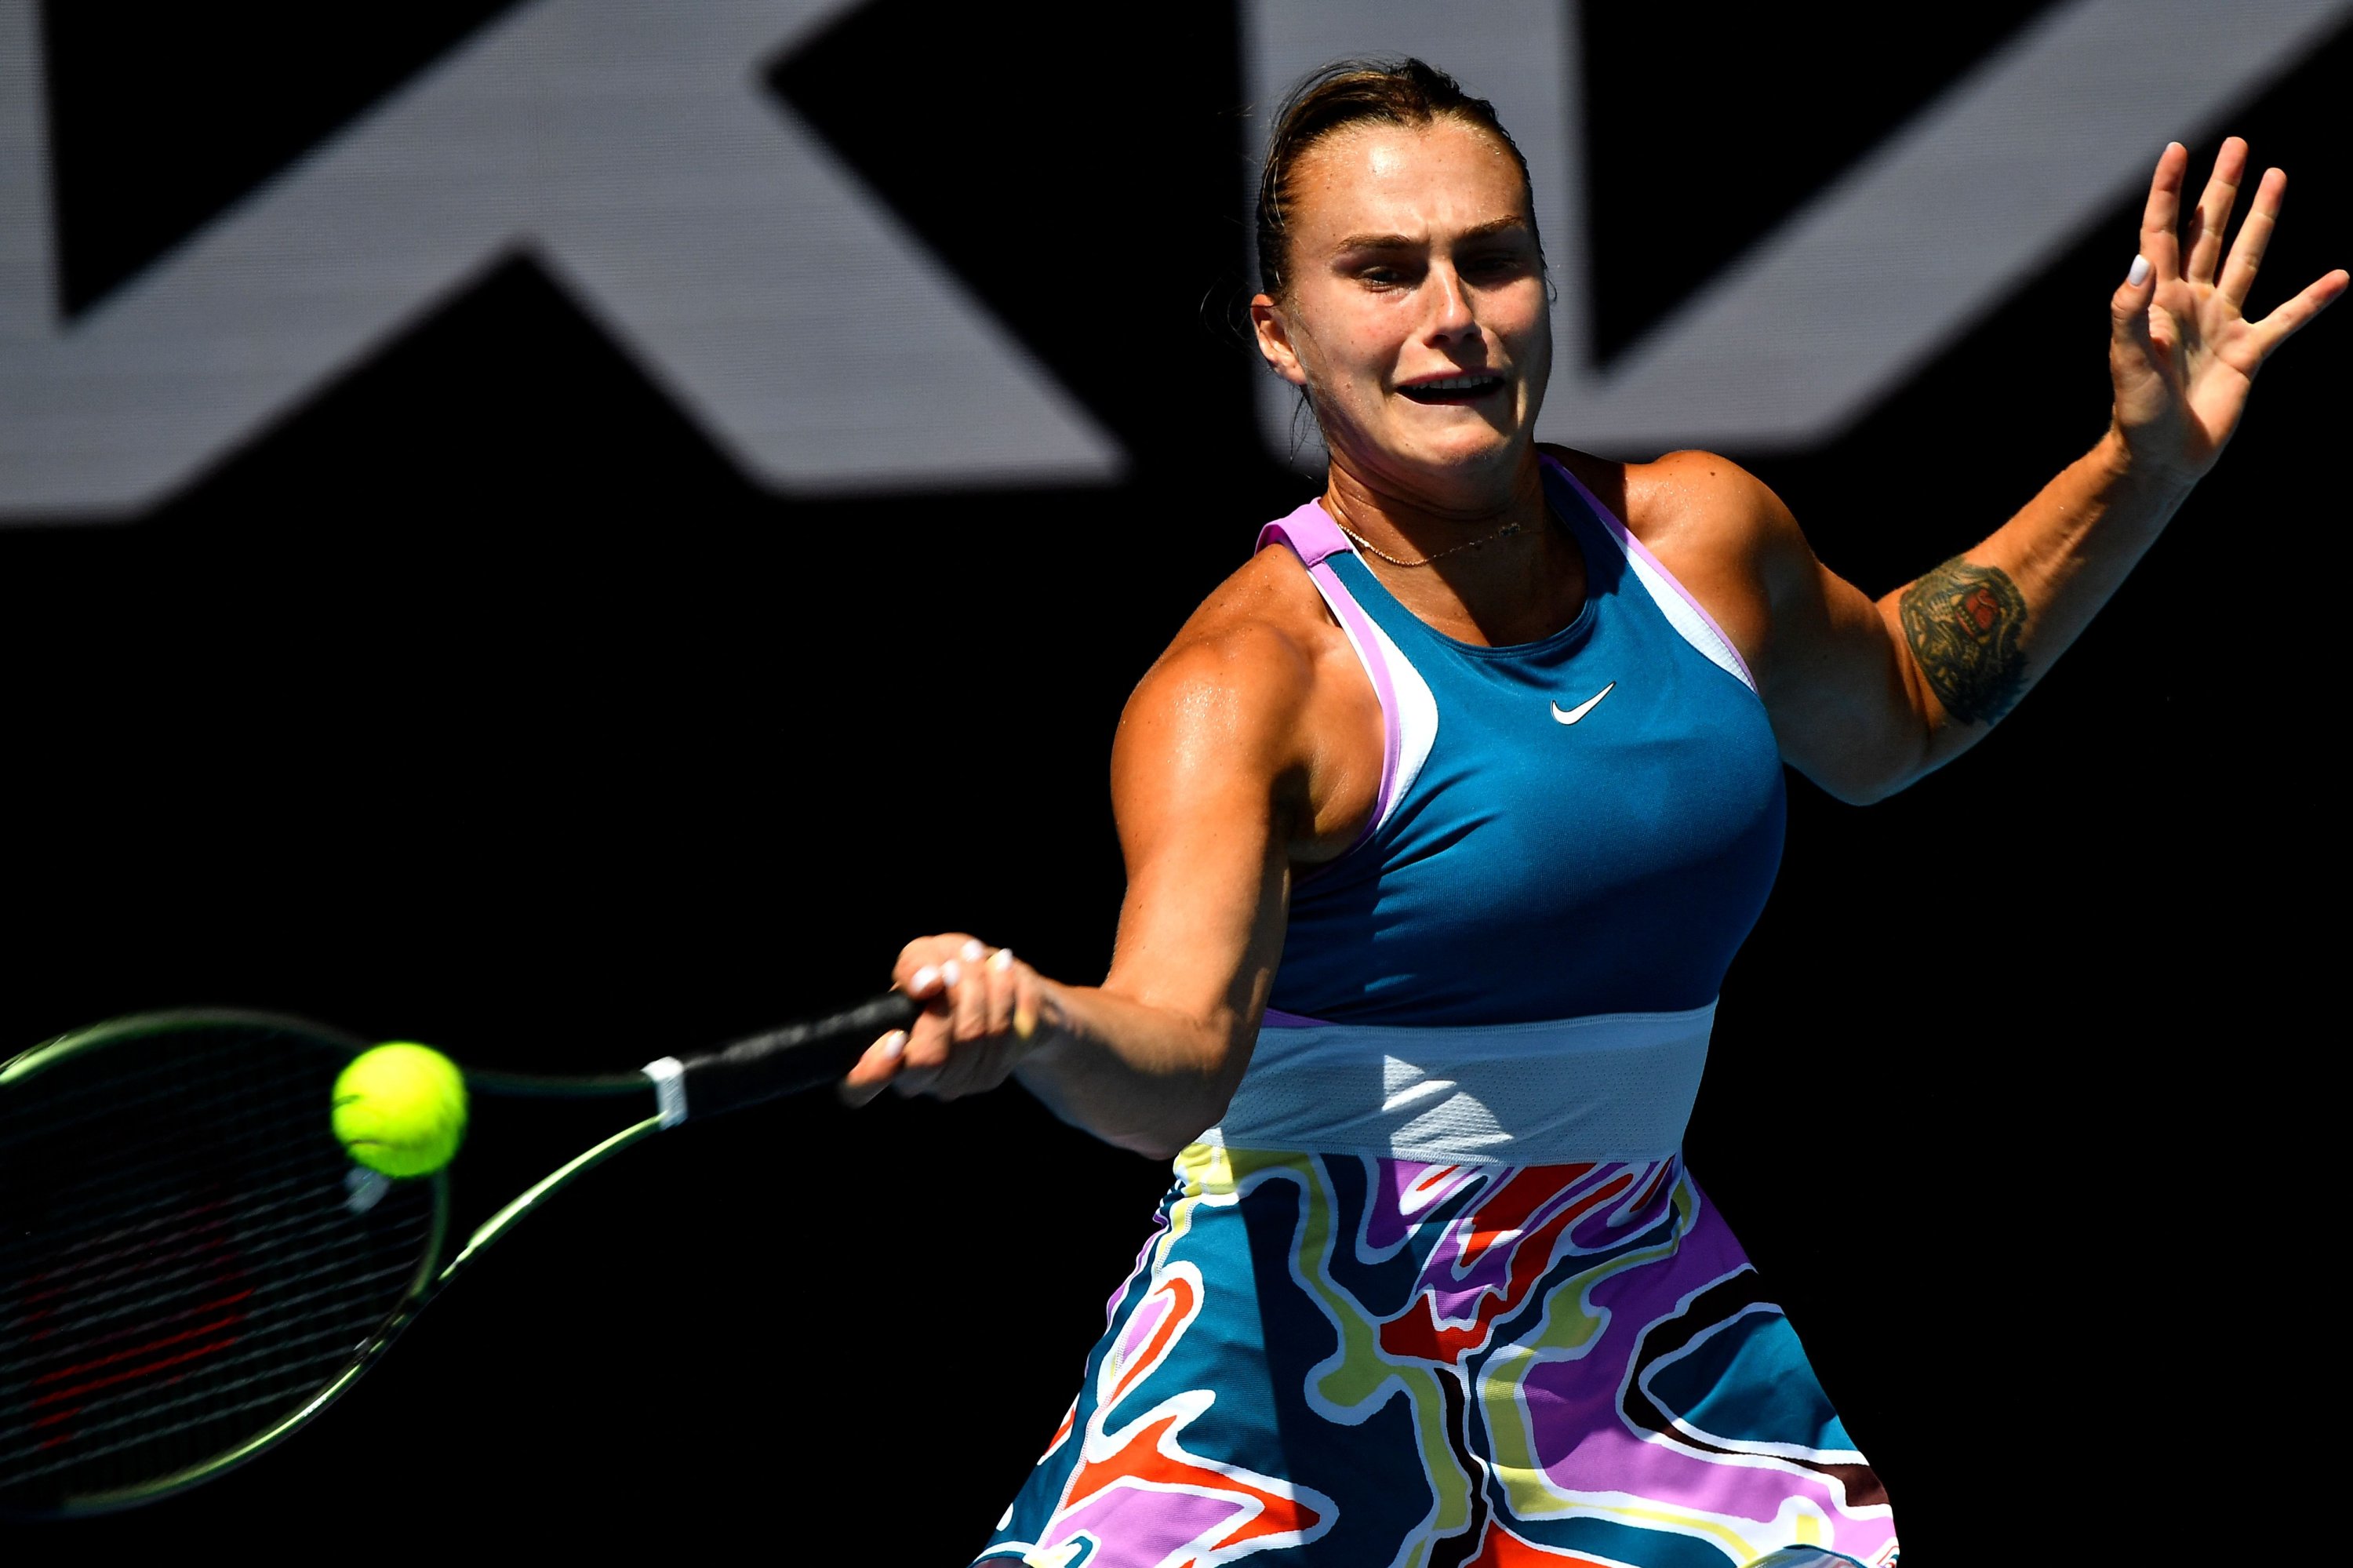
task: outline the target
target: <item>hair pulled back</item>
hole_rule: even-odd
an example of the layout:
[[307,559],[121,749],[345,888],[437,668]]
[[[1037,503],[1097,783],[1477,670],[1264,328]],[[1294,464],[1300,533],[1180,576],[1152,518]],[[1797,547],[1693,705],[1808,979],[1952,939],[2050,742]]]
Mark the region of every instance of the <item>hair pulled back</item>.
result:
[[1473,126],[1495,137],[1518,167],[1534,235],[1535,207],[1526,161],[1487,100],[1467,93],[1451,74],[1410,57],[1393,59],[1342,59],[1315,70],[1293,90],[1277,111],[1261,172],[1256,211],[1256,235],[1261,288],[1266,294],[1280,298],[1289,278],[1291,187],[1299,160],[1316,145],[1351,126],[1371,123],[1421,129],[1444,117]]

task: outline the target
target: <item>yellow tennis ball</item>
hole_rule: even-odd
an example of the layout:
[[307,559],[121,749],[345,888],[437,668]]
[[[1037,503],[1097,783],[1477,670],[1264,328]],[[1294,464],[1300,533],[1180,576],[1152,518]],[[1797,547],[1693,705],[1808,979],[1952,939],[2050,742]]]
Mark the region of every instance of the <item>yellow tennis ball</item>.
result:
[[335,1135],[357,1163],[393,1177],[419,1176],[438,1171],[453,1158],[462,1139],[467,1121],[467,1096],[462,1074],[450,1060],[431,1047],[413,1043],[393,1043],[376,1046],[353,1059],[343,1071],[333,1086],[332,1122]]

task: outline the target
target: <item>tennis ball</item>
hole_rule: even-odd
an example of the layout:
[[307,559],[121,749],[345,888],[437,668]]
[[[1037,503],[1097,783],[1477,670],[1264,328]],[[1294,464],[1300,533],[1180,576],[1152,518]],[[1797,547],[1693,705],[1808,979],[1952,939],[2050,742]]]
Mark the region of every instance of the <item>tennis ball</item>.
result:
[[411,1042],[378,1045],[351,1061],[333,1086],[332,1122],[335,1135],[357,1163],[395,1178],[425,1175],[442,1169],[457,1153],[467,1124],[467,1095],[461,1072],[448,1058],[429,1047]]

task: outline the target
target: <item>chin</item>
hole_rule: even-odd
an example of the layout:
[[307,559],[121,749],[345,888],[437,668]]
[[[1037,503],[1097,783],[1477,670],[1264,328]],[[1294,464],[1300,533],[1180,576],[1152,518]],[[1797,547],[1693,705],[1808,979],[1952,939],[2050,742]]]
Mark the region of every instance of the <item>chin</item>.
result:
[[1453,430],[1415,432],[1397,447],[1398,454],[1419,466],[1445,471],[1472,471],[1488,468],[1509,459],[1525,439],[1522,432],[1497,429],[1482,420],[1474,426]]
[[1500,468],[1509,467],[1531,438],[1525,428],[1499,429],[1487,418],[1468,411],[1449,419],[1422,418],[1430,411],[1415,408],[1405,416],[1352,424],[1335,443],[1327,428],[1326,438],[1336,454],[1345,451],[1345,466],[1367,479],[1387,472],[1392,482],[1413,486],[1418,482],[1467,480],[1483,482]]

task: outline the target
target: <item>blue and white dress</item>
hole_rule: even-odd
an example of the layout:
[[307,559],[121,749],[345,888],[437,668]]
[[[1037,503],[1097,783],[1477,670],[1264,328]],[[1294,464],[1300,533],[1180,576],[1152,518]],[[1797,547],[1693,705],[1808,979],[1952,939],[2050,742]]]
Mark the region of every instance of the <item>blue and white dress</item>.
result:
[[1777,747],[1748,670],[1715,621],[1567,470],[1546,459],[1546,496],[1585,559],[1588,599],[1574,623],[1539,643],[1482,648],[1443,637],[1403,609],[1312,502],[1262,532],[1303,561],[1372,678],[1384,715],[1385,763],[1374,818],[1348,854],[1296,880],[1275,991],[1247,1074],[1223,1119],[1181,1155],[1155,1233],[1117,1294],[1077,1399],[980,1561],[1054,1568],[1202,1568],[1242,1561],[1352,1568],[1895,1564],[1898,1546],[1885,1494],[1828,1403],[1788,1322],[1679,1157],[1725,971],[1764,905],[1781,852],[1785,795]]

